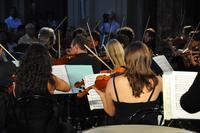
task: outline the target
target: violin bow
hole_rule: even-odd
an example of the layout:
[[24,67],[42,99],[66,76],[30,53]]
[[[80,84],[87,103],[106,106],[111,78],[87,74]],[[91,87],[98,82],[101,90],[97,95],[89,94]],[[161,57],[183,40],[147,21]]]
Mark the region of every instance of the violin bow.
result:
[[98,55],[93,52],[87,45],[84,45],[85,48],[89,51],[100,61],[110,70],[112,70],[112,68],[111,68],[99,57],[98,56]]
[[115,64],[108,51],[106,47],[105,46],[104,44],[103,47],[106,53],[111,61],[113,65],[114,67],[115,65]]
[[[186,48],[187,50],[194,36],[194,33],[187,44],[186,42],[186,46],[184,47],[184,51],[187,51]],[[194,32],[196,32],[198,29],[200,25],[200,20],[199,22]]]
[[122,20],[121,27],[125,26],[124,25],[125,19],[126,21],[126,16],[124,16]]
[[182,31],[183,24],[185,17],[185,10],[184,12],[181,16],[181,19],[179,32],[178,34],[180,35]]
[[58,58],[62,57],[61,56],[61,44],[60,37],[61,39],[60,34],[60,30],[58,30]]
[[147,27],[148,27],[150,19],[150,16],[149,16],[147,21],[143,34],[141,42],[142,41],[143,43],[143,41]]
[[95,31],[97,27],[98,27],[101,22],[101,20],[98,20],[96,24],[93,29]]
[[54,31],[57,31],[60,27],[65,21],[67,18],[68,17],[64,17],[64,18],[55,29]]
[[96,54],[97,56],[97,51],[95,46],[93,36],[92,36],[90,28],[88,22],[87,23],[86,22],[87,26],[90,36],[92,40],[92,43]]
[[0,42],[0,47],[5,51],[7,51],[5,52],[11,56],[9,57],[12,57],[14,61],[19,61],[5,48]]
[[112,25],[113,21],[112,21],[110,26],[111,26],[110,28],[108,37],[107,41],[111,40],[110,39],[112,28]]

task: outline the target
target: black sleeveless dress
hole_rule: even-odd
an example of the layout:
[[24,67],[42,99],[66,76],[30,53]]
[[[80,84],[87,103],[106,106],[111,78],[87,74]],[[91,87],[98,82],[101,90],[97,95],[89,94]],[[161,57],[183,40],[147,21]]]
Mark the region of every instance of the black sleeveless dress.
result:
[[113,83],[116,96],[117,100],[118,101],[113,101],[115,106],[115,115],[114,119],[113,124],[146,124],[157,125],[157,118],[156,114],[151,113],[153,114],[147,116],[146,118],[141,121],[142,113],[141,116],[138,116],[130,120],[130,119],[136,112],[144,110],[149,109],[155,108],[157,105],[157,101],[150,101],[151,98],[154,92],[154,88],[147,102],[143,103],[130,103],[120,102],[116,88],[115,83],[115,76],[113,79]]

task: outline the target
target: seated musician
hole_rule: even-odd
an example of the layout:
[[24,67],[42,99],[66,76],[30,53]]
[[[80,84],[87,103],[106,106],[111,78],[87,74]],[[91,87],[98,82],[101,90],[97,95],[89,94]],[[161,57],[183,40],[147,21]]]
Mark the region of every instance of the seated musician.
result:
[[[184,65],[181,66],[185,69],[183,70],[196,71],[196,67],[197,67],[197,69],[200,64],[199,58],[200,54],[199,50],[200,48],[200,31],[193,31],[190,33],[190,37],[192,37],[192,38],[189,44],[188,45],[187,51],[184,51],[186,52],[180,54],[180,61],[178,61]],[[197,70],[198,72],[198,69]]]
[[71,49],[70,51],[72,55],[76,55],[75,56],[68,64],[69,65],[92,65],[92,66],[94,73],[96,73],[100,72],[101,68],[101,64],[100,61],[99,61],[94,57],[89,56],[87,50],[84,45],[87,45],[87,41],[86,37],[85,37],[81,35],[77,35],[72,41],[71,45]]
[[133,42],[135,38],[135,34],[133,29],[129,27],[128,27],[124,26],[126,27],[122,27],[118,29],[117,30],[117,35],[121,34],[126,35],[129,39],[129,43],[132,43]]
[[124,51],[123,47],[121,43],[115,39],[112,39],[108,41],[106,45],[107,53],[108,51],[107,56],[111,58],[110,59],[113,64],[114,68],[121,67],[121,66],[125,66],[124,57]]
[[[127,47],[125,51],[125,57],[126,69],[124,74],[110,79],[105,89],[105,91],[101,91],[95,88],[95,89],[100,96],[103,103],[104,109],[106,113],[110,116],[114,118],[114,124],[125,124],[129,123],[129,118],[137,111],[142,109],[155,107],[157,100],[158,96],[162,90],[162,81],[160,76],[156,76],[151,69],[151,55],[146,45],[141,42],[136,42]],[[144,124],[157,124],[157,118],[152,117],[144,122]],[[136,121],[132,121],[133,123],[137,123],[137,119]]]
[[[96,31],[92,31],[94,32],[91,32],[92,37],[91,39],[91,36],[88,35],[87,38],[88,44],[88,46],[94,53],[96,48],[97,53],[101,54],[100,53],[100,33]],[[92,39],[93,37],[94,44],[93,45]]]
[[47,95],[53,94],[54,90],[65,91],[69,91],[70,89],[69,85],[63,80],[52,74],[52,69],[50,57],[47,48],[40,44],[32,44],[27,50],[24,57],[21,62],[17,73],[16,78],[15,86],[13,91],[15,96],[18,97],[23,97],[29,95]]
[[[15,73],[16,69],[15,65],[7,59],[6,53],[5,52],[1,46],[0,49],[0,89],[4,89],[10,87],[8,86],[12,84],[12,82],[11,78],[14,73]],[[1,45],[5,48],[8,47],[4,44]]]
[[156,32],[153,28],[149,28],[147,29],[146,30],[144,36],[143,42],[144,40],[144,42],[152,52],[152,54],[154,54],[155,56],[156,52]]
[[[15,65],[6,58],[5,53],[5,52],[1,46],[0,47],[0,132],[4,132],[6,128],[6,116],[8,109],[7,111],[7,107],[9,96],[9,88],[12,84],[12,78],[11,78],[14,73],[15,73],[16,69]],[[4,44],[1,45],[4,47],[6,47],[6,45]]]
[[38,38],[41,44],[45,45],[47,47],[50,54],[53,58],[57,58],[58,57],[58,53],[53,47],[54,43],[55,45],[56,37],[53,29],[48,27],[44,27],[40,29],[38,36]]

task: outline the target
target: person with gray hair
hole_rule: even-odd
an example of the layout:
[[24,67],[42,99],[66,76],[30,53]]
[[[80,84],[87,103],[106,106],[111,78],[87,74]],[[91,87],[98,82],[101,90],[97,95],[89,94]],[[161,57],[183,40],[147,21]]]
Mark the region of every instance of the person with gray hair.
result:
[[53,58],[57,58],[58,56],[58,52],[53,48],[53,44],[54,45],[56,41],[56,37],[55,33],[53,29],[48,27],[42,27],[39,32],[38,36],[39,42],[48,48],[50,54]]

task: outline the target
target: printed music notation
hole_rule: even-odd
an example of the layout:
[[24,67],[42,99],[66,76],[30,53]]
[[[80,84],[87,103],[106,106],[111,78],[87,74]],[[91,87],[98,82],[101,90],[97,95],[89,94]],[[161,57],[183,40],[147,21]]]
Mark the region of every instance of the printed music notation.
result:
[[[103,104],[100,97],[94,89],[91,89],[88,93],[90,94],[88,95],[87,95],[90,107],[91,110],[98,109],[103,109]],[[102,74],[93,74],[87,75],[84,77],[84,81],[85,85],[86,88],[91,86],[95,84],[96,77],[100,75],[105,75],[105,73],[100,73]]]
[[173,71],[173,68],[172,67],[164,55],[161,55],[153,57],[153,59],[158,65],[162,70],[164,72],[162,73],[167,72]]

